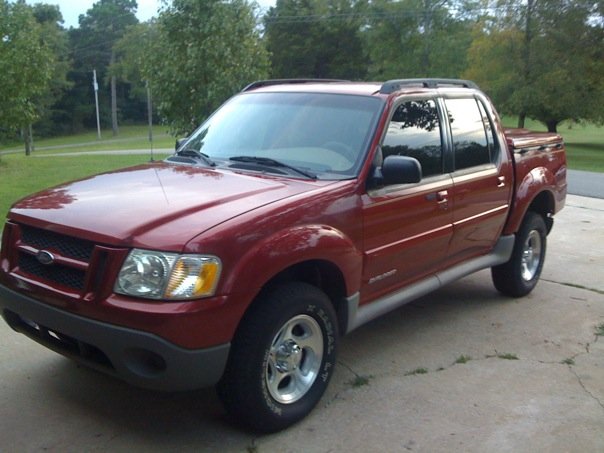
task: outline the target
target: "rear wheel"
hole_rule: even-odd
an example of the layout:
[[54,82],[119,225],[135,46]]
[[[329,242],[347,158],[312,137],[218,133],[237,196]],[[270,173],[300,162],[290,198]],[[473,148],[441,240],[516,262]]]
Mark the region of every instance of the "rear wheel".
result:
[[298,421],[308,414],[317,403],[326,389],[334,369],[338,334],[335,313],[327,296],[317,288],[304,283],[294,282],[278,287],[262,295],[246,315],[233,342],[226,371],[217,388],[219,396],[228,412],[241,423],[259,431],[272,432],[283,429]]
[[492,279],[497,290],[506,295],[514,297],[521,297],[531,292],[538,282],[543,267],[546,249],[547,231],[543,217],[533,212],[528,212],[516,236],[516,240],[511,258],[507,263],[492,268]]

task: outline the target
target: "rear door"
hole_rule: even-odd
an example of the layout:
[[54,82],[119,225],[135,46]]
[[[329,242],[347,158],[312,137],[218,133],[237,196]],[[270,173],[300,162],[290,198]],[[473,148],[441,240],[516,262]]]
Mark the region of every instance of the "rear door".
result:
[[453,184],[451,195],[453,206],[453,235],[449,249],[448,264],[486,253],[491,250],[501,233],[508,214],[513,182],[512,168],[503,144],[498,140],[493,117],[488,112],[489,106],[485,100],[477,97],[466,97],[462,98],[448,98],[444,100],[449,120],[449,128],[453,152]]
[[450,200],[452,177],[444,171],[445,131],[442,127],[443,122],[442,111],[437,108],[437,100],[430,98],[415,98],[401,101],[393,107],[389,124],[381,146],[383,158],[392,155],[403,155],[416,158],[422,166],[423,178],[419,184],[403,184],[376,188],[368,191],[363,197],[363,213],[365,250],[361,304],[432,273],[445,257],[452,234],[452,212]]

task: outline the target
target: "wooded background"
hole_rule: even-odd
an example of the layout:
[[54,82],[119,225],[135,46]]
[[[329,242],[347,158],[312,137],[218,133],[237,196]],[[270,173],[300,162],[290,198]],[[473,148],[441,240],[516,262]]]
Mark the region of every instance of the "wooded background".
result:
[[65,29],[59,7],[48,4],[27,5],[23,0],[12,2],[0,0],[0,141],[23,137],[27,147],[32,137],[69,134],[96,127],[92,71],[97,70],[102,125],[110,125],[117,136],[120,124],[144,123],[147,119],[147,94],[152,94],[156,122],[166,124],[175,135],[190,132],[225,100],[252,81],[267,78],[340,78],[350,80],[382,80],[411,77],[459,77],[474,80],[492,98],[500,113],[517,116],[520,127],[527,118],[537,119],[554,132],[561,121],[604,123],[604,1],[568,0],[279,0],[268,11],[244,0],[174,0],[165,4],[155,19],[140,24],[135,15],[137,4],[135,0],[100,0],[79,19],[79,26]]

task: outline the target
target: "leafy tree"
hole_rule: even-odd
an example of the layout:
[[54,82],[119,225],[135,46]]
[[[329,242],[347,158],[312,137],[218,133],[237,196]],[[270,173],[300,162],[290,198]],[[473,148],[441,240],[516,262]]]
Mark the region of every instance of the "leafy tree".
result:
[[277,0],[276,6],[271,8],[264,18],[266,43],[271,56],[271,76],[278,78],[300,77],[362,79],[366,74],[366,58],[361,37],[361,17],[364,3],[355,3],[350,0]]
[[54,107],[65,91],[71,86],[66,77],[71,65],[69,57],[68,36],[66,31],[62,26],[63,18],[58,6],[42,3],[38,3],[32,6],[34,16],[41,28],[41,39],[53,52],[55,60],[48,90],[35,101],[39,112],[39,118],[35,125],[36,132],[41,135],[49,135],[53,133],[55,119],[62,114]]
[[80,108],[92,115],[95,111],[89,108],[90,103],[82,104],[81,99],[91,99],[92,71],[96,68],[99,84],[105,88],[109,88],[111,99],[111,123],[114,136],[118,134],[118,112],[117,108],[118,96],[122,98],[126,97],[127,87],[122,87],[122,94],[118,94],[118,82],[115,74],[110,74],[107,68],[116,63],[116,56],[113,48],[115,44],[123,35],[128,27],[138,23],[135,13],[137,8],[137,2],[133,0],[99,0],[83,15],[79,16],[79,28],[70,30],[70,36],[74,58],[74,69],[70,76],[74,83],[74,89],[75,101],[71,107],[75,116],[81,118],[78,111]]
[[148,75],[145,71],[148,58],[154,51],[154,44],[158,39],[158,28],[156,22],[144,22],[129,27],[121,38],[114,44],[114,51],[116,55],[116,63],[109,69],[112,74],[116,75],[118,79],[130,84],[131,88],[130,96],[140,98],[146,96],[146,91],[148,80],[154,71],[152,67],[146,68],[150,71]]
[[604,101],[604,53],[603,18],[592,2],[585,0],[558,0],[542,1],[530,0],[524,5],[505,0],[500,2],[497,15],[486,18],[475,31],[475,37],[468,55],[469,67],[464,76],[476,80],[493,98],[503,113],[519,115],[519,127],[523,127],[526,115],[544,123],[550,131],[555,132],[559,123],[568,119],[576,121],[586,120],[598,122],[604,121],[604,112],[601,106]]
[[39,111],[36,105],[36,100],[45,95],[50,85],[50,81],[54,71],[55,57],[50,47],[42,38],[42,28],[35,18],[31,8],[22,1],[14,3],[9,3],[5,0],[0,0],[0,124],[10,132],[20,128],[25,131],[26,155],[31,151],[31,124],[39,115]]
[[225,100],[251,81],[267,77],[268,56],[260,40],[252,7],[244,0],[174,0],[171,5],[161,12],[157,24],[157,39],[150,44],[151,50],[144,66],[144,78],[149,81],[159,110],[174,133],[188,133]]
[[451,1],[443,0],[375,0],[370,5],[367,16],[366,41],[371,63],[370,76],[377,79],[388,79],[406,77],[458,77],[466,66],[466,53],[471,41],[470,32],[473,21],[467,20],[462,16],[455,17],[449,9],[456,5]]
[[[110,73],[122,81],[130,84],[129,98],[130,102],[147,103],[148,111],[148,116],[154,117],[154,113],[151,104],[150,73],[145,72],[149,55],[154,54],[154,49],[153,44],[157,42],[157,24],[152,21],[134,25],[129,27],[121,39],[115,44],[114,49],[116,56],[116,63],[109,68]],[[153,72],[155,68],[149,67],[149,71]]]

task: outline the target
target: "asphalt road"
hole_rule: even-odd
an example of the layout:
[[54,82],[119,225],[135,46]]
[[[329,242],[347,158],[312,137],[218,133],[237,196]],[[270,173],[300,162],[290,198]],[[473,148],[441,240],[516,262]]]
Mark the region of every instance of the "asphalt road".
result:
[[568,170],[567,176],[568,188],[568,193],[575,195],[604,199],[604,173],[600,173],[574,170]]
[[[604,325],[604,228],[604,200],[569,195],[566,208],[559,215],[548,242],[548,253],[541,283],[527,298],[507,299],[494,290],[487,270],[470,276],[360,328],[342,340],[337,368],[327,393],[309,417],[284,432],[264,436],[242,431],[229,423],[212,389],[172,395],[141,390],[77,365],[10,330],[3,322],[0,326],[0,452],[126,451],[319,452],[604,452],[604,338],[596,335],[597,326]],[[357,375],[368,379],[365,385],[354,384]]]

